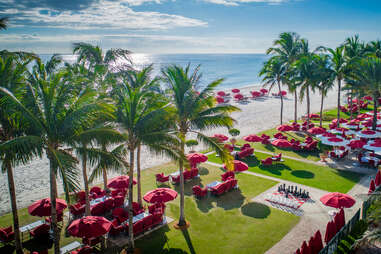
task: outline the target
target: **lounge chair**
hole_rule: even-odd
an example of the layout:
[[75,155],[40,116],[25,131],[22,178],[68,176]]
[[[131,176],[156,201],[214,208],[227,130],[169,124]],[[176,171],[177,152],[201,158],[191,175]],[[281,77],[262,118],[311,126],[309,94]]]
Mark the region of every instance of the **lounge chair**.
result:
[[225,182],[223,181],[225,181],[230,177],[234,178],[235,176],[234,172],[232,171],[229,171],[225,172],[225,173],[221,175],[221,181]]
[[162,184],[162,183],[169,182],[169,176],[164,176],[164,175],[163,171],[162,173],[158,174],[155,175],[156,179],[156,185],[158,182]]
[[110,235],[113,236],[119,235],[120,233],[124,231],[124,227],[119,220],[119,219],[116,218],[112,220],[112,226],[109,232]]
[[180,175],[176,176],[172,176],[171,178],[172,184],[176,185],[179,184],[180,184]]
[[44,239],[49,238],[49,234],[50,226],[47,224],[41,224],[41,225],[37,227],[30,231],[30,236],[36,239]]
[[273,160],[271,159],[273,158],[269,157],[263,160],[261,160],[262,165],[264,166],[268,166],[272,165]]
[[199,186],[200,185],[196,185],[192,187],[193,194],[196,196],[194,197],[201,198],[207,195],[207,190],[205,187],[204,189]]
[[142,219],[143,223],[143,231],[146,231],[152,228],[153,224],[153,216],[154,215],[150,214]]
[[12,229],[12,226],[5,228],[1,228],[0,231],[0,240],[1,242],[6,244],[12,242],[14,239],[14,233]]
[[144,213],[145,209],[144,208],[140,206],[140,204],[136,202],[132,202],[133,210],[134,217],[135,216],[139,214]]

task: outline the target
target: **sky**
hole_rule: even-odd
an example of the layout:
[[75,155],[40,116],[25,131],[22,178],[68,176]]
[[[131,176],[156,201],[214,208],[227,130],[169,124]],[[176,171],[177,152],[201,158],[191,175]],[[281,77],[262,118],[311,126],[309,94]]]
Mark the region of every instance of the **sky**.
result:
[[264,53],[281,32],[293,31],[308,39],[312,48],[320,46],[336,47],[348,37],[357,34],[365,41],[381,39],[381,0],[375,0],[179,0],[0,0],[0,17],[9,17],[10,21],[7,30],[0,31],[0,49],[29,51],[40,54],[60,53],[64,54],[71,53],[73,42],[86,42],[98,45],[105,49],[114,48],[125,48],[137,53]]

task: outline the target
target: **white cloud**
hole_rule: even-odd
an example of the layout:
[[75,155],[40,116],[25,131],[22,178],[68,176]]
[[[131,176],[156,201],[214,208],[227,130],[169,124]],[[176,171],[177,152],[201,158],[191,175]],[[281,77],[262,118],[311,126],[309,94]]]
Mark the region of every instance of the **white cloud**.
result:
[[[168,14],[156,12],[140,11],[135,11],[129,7],[125,3],[106,0],[102,0],[84,9],[76,12],[72,11],[66,11],[58,12],[41,8],[28,9],[15,12],[15,9],[9,9],[2,12],[0,10],[0,15],[12,13],[16,15],[12,19],[12,23],[16,26],[30,26],[60,28],[73,29],[163,29],[167,29],[179,27],[198,27],[207,26],[207,23],[201,20],[186,17],[178,15]],[[126,0],[137,4],[149,0]]]
[[279,4],[283,2],[287,2],[289,0],[204,0],[202,1],[206,2],[223,5],[228,6],[238,6],[243,3],[262,3],[275,4]]
[[120,1],[128,3],[130,6],[134,6],[143,5],[141,4],[152,2],[158,4],[160,4],[164,1],[162,0],[122,0]]

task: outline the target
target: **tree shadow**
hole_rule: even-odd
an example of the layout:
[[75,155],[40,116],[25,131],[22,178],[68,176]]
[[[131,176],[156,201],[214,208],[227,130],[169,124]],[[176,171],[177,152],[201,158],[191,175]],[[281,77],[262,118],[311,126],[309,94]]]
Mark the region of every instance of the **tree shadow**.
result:
[[203,167],[199,167],[199,175],[208,175],[209,174],[209,170],[207,168]]
[[270,208],[266,205],[261,203],[255,202],[250,202],[241,207],[241,213],[244,215],[255,218],[262,219],[267,218],[271,212]]
[[289,171],[293,170],[288,166],[284,164],[276,163],[278,164],[268,165],[259,165],[258,167],[262,170],[267,171],[272,174],[277,175],[281,175],[281,171],[284,170],[291,170]]
[[8,245],[1,246],[0,249],[0,253],[7,254],[11,254],[15,252],[15,246],[7,244]]
[[31,239],[27,241],[23,242],[23,247],[31,252],[35,251],[40,252],[45,251],[43,250],[51,249],[53,246],[53,242],[50,238],[46,237],[47,238],[35,239]]
[[[181,254],[185,252],[179,249],[170,248],[168,241],[168,237],[167,237],[166,233],[170,231],[169,227],[170,226],[166,225],[159,229],[137,240],[136,241],[136,247],[142,250],[142,253],[150,253],[154,248],[157,252],[154,253],[177,253]],[[165,249],[163,248],[168,247]],[[146,244],[149,243],[151,244]]]
[[241,160],[246,163],[249,167],[255,167],[259,165],[260,163],[259,159],[258,158],[254,156],[249,156],[251,157],[247,157],[244,159]]
[[222,196],[215,197],[217,206],[222,208],[225,210],[229,210],[241,207],[245,200],[245,196],[243,196],[241,190],[239,189],[234,189],[232,190],[221,195]]
[[290,173],[295,176],[295,177],[309,179],[314,178],[315,174],[313,172],[302,170],[295,170]]
[[187,229],[183,230],[182,231],[182,235],[183,233],[184,239],[185,239],[191,254],[195,254],[196,253],[193,246],[189,233]]
[[[184,195],[188,196],[192,196],[193,194],[192,187],[196,185],[201,185],[201,178],[197,177],[189,181],[186,181],[184,184]],[[178,185],[174,185],[174,189],[179,193],[180,193],[180,184],[176,184]]]
[[274,152],[275,150],[274,146],[270,144],[265,144],[264,147],[265,149],[270,151]]

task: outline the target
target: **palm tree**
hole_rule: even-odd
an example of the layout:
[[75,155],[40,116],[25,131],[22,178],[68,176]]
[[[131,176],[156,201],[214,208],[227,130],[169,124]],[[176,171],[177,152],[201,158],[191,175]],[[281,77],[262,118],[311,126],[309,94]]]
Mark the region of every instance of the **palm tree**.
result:
[[76,167],[78,162],[77,158],[72,155],[69,150],[63,147],[70,147],[75,136],[92,125],[106,109],[103,103],[89,101],[88,98],[91,97],[88,91],[80,93],[76,86],[72,84],[72,80],[66,78],[66,71],[57,69],[59,62],[57,56],[53,56],[46,64],[39,62],[33,68],[32,72],[29,77],[30,84],[27,83],[27,96],[28,100],[24,103],[20,101],[8,91],[4,89],[0,89],[7,97],[23,114],[30,124],[32,129],[29,138],[35,140],[30,149],[34,149],[45,152],[50,162],[50,188],[52,227],[54,239],[54,253],[60,253],[59,244],[59,230],[57,226],[56,201],[57,193],[56,176],[59,174],[63,182],[66,199],[69,200],[68,192],[78,190],[78,171]]
[[9,18],[7,17],[3,17],[1,18],[0,19],[0,30],[6,30],[8,26]]
[[294,105],[294,121],[297,122],[297,89],[294,82],[292,80],[293,75],[292,72],[292,66],[296,60],[300,57],[301,47],[301,41],[299,35],[293,32],[285,32],[280,34],[279,38],[273,42],[274,47],[269,48],[266,53],[271,54],[278,56],[285,65],[285,71],[289,80],[284,83],[289,87],[289,91],[294,93],[295,100]]
[[[212,92],[224,79],[219,79],[212,82],[201,89],[198,87],[201,76],[198,72],[199,66],[192,72],[190,70],[190,64],[185,68],[174,65],[168,66],[162,70],[163,79],[168,90],[168,96],[173,107],[175,122],[175,131],[180,141],[180,148],[182,155],[184,152],[187,133],[193,133],[197,135],[197,139],[212,148],[228,163],[231,159],[226,152],[216,140],[201,133],[201,131],[208,130],[219,127],[231,127],[234,121],[228,114],[240,109],[230,105],[216,105]],[[184,180],[183,171],[185,160],[183,158],[178,161],[180,170],[180,216],[178,225],[183,227],[186,223],[184,209]]]
[[[4,95],[0,93],[0,157],[1,166],[2,170],[7,172],[9,190],[11,207],[13,218],[13,226],[15,234],[15,245],[17,253],[23,253],[22,248],[22,244],[20,238],[19,223],[16,199],[15,186],[13,174],[13,166],[22,163],[26,163],[34,155],[41,155],[38,153],[33,154],[34,150],[31,150],[31,154],[25,154],[22,156],[15,154],[10,150],[5,149],[13,139],[17,137],[22,140],[25,127],[27,127],[20,124],[21,115],[9,104],[4,101]],[[18,99],[23,100],[23,88],[25,81],[25,74],[27,71],[27,65],[31,62],[32,58],[28,57],[24,59],[15,54],[8,52],[2,52],[0,59],[0,87],[18,96]]]
[[380,58],[381,58],[381,40],[376,40],[368,43],[365,47],[365,51],[368,56],[374,56]]
[[264,76],[262,81],[265,82],[264,85],[268,85],[270,86],[269,90],[270,90],[276,85],[278,86],[278,90],[280,95],[281,103],[280,118],[280,122],[281,126],[283,123],[283,96],[281,91],[281,87],[282,83],[285,79],[285,66],[279,57],[275,56],[273,56],[265,63],[263,67],[259,73],[259,76]]

